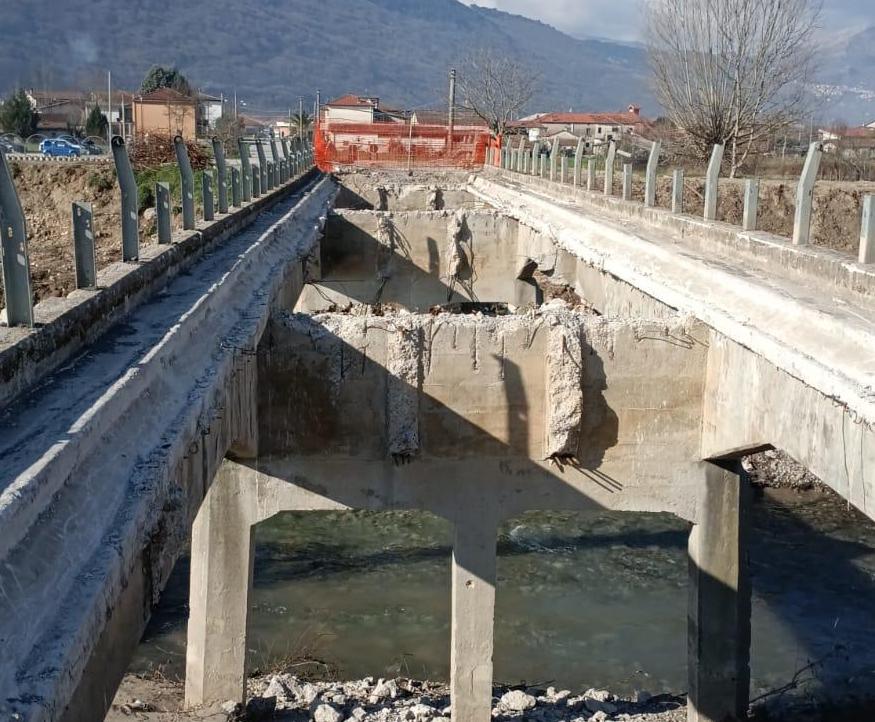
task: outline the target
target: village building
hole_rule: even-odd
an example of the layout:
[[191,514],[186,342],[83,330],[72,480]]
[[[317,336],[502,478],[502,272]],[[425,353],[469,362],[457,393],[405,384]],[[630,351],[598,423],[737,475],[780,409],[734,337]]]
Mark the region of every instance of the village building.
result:
[[135,95],[132,104],[135,130],[138,135],[160,134],[167,135],[180,135],[187,140],[195,140],[197,132],[197,112],[198,106],[197,99],[169,88],[159,88],[149,93]]

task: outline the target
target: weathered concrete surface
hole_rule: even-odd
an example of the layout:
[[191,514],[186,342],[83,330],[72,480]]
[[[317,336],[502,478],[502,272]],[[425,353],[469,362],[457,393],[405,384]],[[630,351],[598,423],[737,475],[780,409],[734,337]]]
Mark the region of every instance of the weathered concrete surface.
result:
[[[669,512],[694,520],[707,332],[683,319],[661,322],[611,320],[559,310],[536,313],[492,318],[446,314],[355,317],[337,314],[277,316],[259,347],[259,471],[292,481],[287,493],[302,496],[302,509],[319,489],[341,506],[369,508],[427,508],[451,516],[464,484],[489,485],[503,517],[533,508],[603,508]],[[403,380],[413,389],[402,414],[397,410],[392,369],[398,367],[400,354],[411,371]],[[397,438],[407,439],[411,465],[394,465]],[[562,353],[570,363],[556,366]]]
[[0,560],[0,645],[5,663],[0,667],[0,719],[98,719],[124,670],[120,663],[141,632],[150,610],[189,532],[189,526],[222,459],[238,445],[253,447],[256,369],[254,351],[272,309],[291,307],[303,283],[301,261],[314,245],[337,188],[324,178],[260,215],[249,228],[213,248],[186,274],[178,275],[107,332],[81,356],[3,411]]
[[335,207],[340,209],[398,211],[434,210],[472,208],[482,204],[466,189],[467,174],[463,172],[441,171],[426,172],[419,170],[412,178],[405,172],[377,171],[360,171],[335,174],[341,186]]
[[298,305],[298,310],[314,312],[356,303],[394,303],[413,310],[427,310],[430,306],[462,301],[505,302],[518,306],[534,302],[536,290],[534,283],[518,280],[520,266],[515,221],[493,211],[421,211],[388,213],[343,211],[330,215],[321,245],[321,275],[319,281],[307,287]]
[[[785,449],[871,517],[875,518],[875,335],[875,309],[865,283],[850,283],[849,273],[865,279],[872,272],[852,262],[834,263],[828,251],[809,251],[831,272],[820,275],[805,262],[809,254],[795,255],[786,240],[781,242],[784,253],[769,257],[770,265],[748,254],[732,255],[735,249],[716,242],[706,250],[690,233],[673,233],[668,226],[649,222],[651,210],[638,212],[628,203],[613,209],[597,205],[606,201],[569,204],[570,195],[563,192],[557,200],[545,194],[541,185],[527,190],[515,176],[513,181],[472,178],[472,190],[563,249],[553,271],[601,312],[614,312],[621,306],[646,317],[665,315],[667,308],[706,323],[714,332],[708,343],[712,357],[706,402],[702,458],[737,455],[769,445]],[[531,257],[543,254],[544,240],[533,242]]]

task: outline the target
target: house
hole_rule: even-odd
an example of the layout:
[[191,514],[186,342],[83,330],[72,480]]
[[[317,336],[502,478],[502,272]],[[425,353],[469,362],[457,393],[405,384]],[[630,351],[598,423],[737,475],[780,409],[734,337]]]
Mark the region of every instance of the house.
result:
[[199,92],[197,95],[197,112],[198,130],[201,135],[208,135],[210,131],[215,129],[217,121],[223,117],[224,105],[224,101],[223,97],[218,97]]
[[568,133],[576,139],[581,137],[594,146],[633,133],[641,134],[651,123],[640,115],[640,106],[630,105],[624,113],[590,113],[556,112],[539,114],[520,121],[514,125],[527,129],[530,141],[552,139],[558,133]]
[[823,146],[824,151],[830,153],[837,153],[845,158],[875,158],[875,128],[864,127],[839,127],[819,129],[818,134]]
[[197,99],[169,88],[159,88],[149,93],[135,95],[132,103],[134,128],[138,135],[160,134],[169,135],[180,135],[187,140],[196,139],[198,106]]
[[347,94],[322,105],[320,109],[320,123],[328,126],[339,123],[344,124],[369,124],[377,122],[403,122],[405,118],[402,112],[381,107],[379,98],[370,96],[360,96],[352,94]]
[[[459,131],[472,130],[482,131],[488,129],[488,123],[472,111],[456,108],[454,115],[454,128]],[[431,125],[446,126],[448,122],[448,109],[441,110],[416,110],[411,113],[411,122],[415,125]]]
[[[96,105],[107,115],[107,93],[69,90],[59,91],[30,89],[25,92],[32,107],[40,114],[39,131],[45,133],[60,133],[83,128],[89,112]],[[125,136],[130,135],[132,131],[132,116],[131,101],[133,94],[128,91],[119,90],[112,93],[112,107],[109,114],[109,119],[112,124],[112,132]]]

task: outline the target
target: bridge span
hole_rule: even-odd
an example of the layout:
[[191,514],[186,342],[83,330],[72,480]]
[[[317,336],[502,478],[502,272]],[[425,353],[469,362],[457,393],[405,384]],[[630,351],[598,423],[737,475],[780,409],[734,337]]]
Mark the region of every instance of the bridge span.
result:
[[[875,267],[824,249],[659,209],[500,167],[475,173],[312,172],[277,187],[256,206],[221,217],[222,229],[173,245],[159,272],[145,264],[125,269],[97,296],[74,300],[41,328],[6,330],[0,348],[2,427],[0,486],[0,717],[25,720],[92,720],[104,713],[175,561],[189,541],[192,555],[185,700],[192,705],[245,697],[246,635],[255,525],[283,511],[333,509],[426,509],[453,522],[451,680],[453,718],[459,722],[490,720],[497,527],[500,521],[530,508],[671,512],[690,522],[689,720],[742,718],[749,698],[750,588],[746,563],[748,492],[740,457],[769,447],[784,450],[872,519],[875,509]],[[557,288],[574,295],[579,304],[548,299]]]

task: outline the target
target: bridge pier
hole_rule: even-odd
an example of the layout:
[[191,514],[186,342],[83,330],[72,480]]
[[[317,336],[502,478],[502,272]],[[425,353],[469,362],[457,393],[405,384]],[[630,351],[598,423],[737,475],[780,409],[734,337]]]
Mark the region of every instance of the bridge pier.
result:
[[466,518],[456,520],[454,537],[451,576],[451,691],[452,721],[457,722],[487,722],[491,719],[493,672],[494,620],[497,542],[497,520],[490,517],[483,506],[471,504]]
[[187,635],[185,702],[187,707],[234,699],[245,703],[246,655],[246,635],[248,616],[248,596],[253,574],[254,546],[252,541],[255,513],[255,489],[247,474],[239,474],[236,462],[226,460],[220,467],[197,514],[192,528],[189,616]]
[[738,462],[729,462],[725,468],[705,461],[703,487],[700,493],[698,523],[693,526],[689,540],[688,679],[688,722],[723,722],[745,719],[749,700],[750,671],[749,666],[751,595],[748,565],[749,487]]

